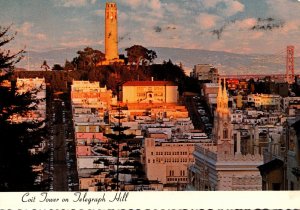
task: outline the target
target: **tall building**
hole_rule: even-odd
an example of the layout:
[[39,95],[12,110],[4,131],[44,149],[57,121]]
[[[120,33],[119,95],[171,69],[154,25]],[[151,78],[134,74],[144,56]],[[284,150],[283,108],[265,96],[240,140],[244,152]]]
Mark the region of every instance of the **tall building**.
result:
[[192,75],[190,76],[197,79],[200,81],[210,81],[214,83],[218,83],[217,82],[219,76],[218,69],[209,64],[198,64],[194,66],[193,70],[190,74]]
[[116,3],[112,3],[108,2],[107,4],[106,2],[105,17],[105,54],[106,60],[111,60],[118,59],[118,30],[117,11],[117,7]]
[[106,3],[105,16],[105,61],[102,61],[97,64],[98,66],[103,65],[108,65],[114,63],[122,63],[125,61],[121,59],[119,59],[118,50],[118,31],[117,10],[117,4],[112,2],[108,2]]
[[199,190],[262,190],[262,179],[259,171],[257,167],[263,164],[263,158],[255,148],[253,153],[242,154],[241,149],[242,148],[241,141],[241,134],[239,130],[234,130],[230,120],[230,111],[228,107],[228,99],[226,87],[225,85],[222,91],[220,80],[219,83],[219,87],[217,99],[217,107],[215,114],[213,136],[214,146],[207,148],[203,147],[201,144],[196,145],[194,154],[195,164],[190,167],[189,172],[189,180],[194,189]]

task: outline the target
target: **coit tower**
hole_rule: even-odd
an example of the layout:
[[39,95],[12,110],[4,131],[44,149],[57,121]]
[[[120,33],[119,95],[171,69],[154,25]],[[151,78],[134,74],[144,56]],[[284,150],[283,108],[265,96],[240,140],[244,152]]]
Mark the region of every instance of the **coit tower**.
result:
[[118,52],[118,33],[117,29],[118,25],[117,20],[117,7],[116,3],[114,3],[108,2],[107,4],[106,2],[105,17],[105,57],[107,61],[110,61],[115,59],[119,59]]

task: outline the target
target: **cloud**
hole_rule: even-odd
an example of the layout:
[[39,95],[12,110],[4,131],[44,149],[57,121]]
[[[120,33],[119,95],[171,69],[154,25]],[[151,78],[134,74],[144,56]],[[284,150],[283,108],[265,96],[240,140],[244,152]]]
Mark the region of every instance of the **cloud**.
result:
[[121,0],[120,2],[124,5],[128,6],[132,9],[143,8],[148,8],[154,10],[160,9],[162,5],[160,1],[161,0],[146,0],[148,1],[142,0]]
[[152,0],[148,1],[148,7],[154,10],[159,9],[161,8],[161,4],[160,0]]
[[234,27],[238,27],[240,29],[248,29],[252,27],[257,24],[257,19],[255,18],[245,18],[247,19],[237,20],[234,22]]
[[47,40],[47,36],[45,34],[41,33],[37,33],[36,35],[35,33],[35,36],[37,39],[42,41]]
[[264,33],[260,31],[254,31],[256,32],[252,32],[249,38],[253,40],[255,40],[259,39],[263,37]]
[[31,33],[31,31],[33,27],[33,23],[28,22],[24,22],[18,29],[17,27],[17,32],[25,36],[29,36]]
[[294,21],[289,21],[285,26],[285,31],[296,31],[300,29],[300,20],[292,20]]
[[235,1],[229,0],[231,1],[226,1],[225,4],[226,4],[226,8],[224,10],[224,14],[228,16],[232,16],[238,13],[239,12],[243,12],[245,8],[245,6],[241,3],[239,1]]
[[217,3],[221,2],[223,0],[201,0],[200,2],[204,8],[212,8],[216,7]]
[[217,21],[220,20],[220,17],[206,13],[202,13],[195,18],[196,22],[197,23],[199,24],[201,29],[210,29],[216,26]]
[[69,47],[71,48],[85,46],[92,46],[100,42],[96,42],[93,40],[85,38],[81,38],[79,39],[69,40],[61,42],[60,45],[63,47]]
[[299,19],[300,2],[298,1],[292,1],[288,0],[284,1],[280,0],[266,0],[266,2],[268,6],[270,9],[267,11],[266,12],[268,16],[275,16],[281,19],[286,20],[292,20]]
[[69,7],[80,7],[84,6],[88,4],[95,4],[96,2],[96,0],[55,0],[56,6]]
[[42,41],[48,40],[47,39],[47,35],[43,33],[35,33],[34,30],[34,24],[30,22],[24,22],[21,26],[17,27],[16,30],[19,34],[24,36],[25,37],[32,39],[36,39]]
[[245,6],[240,2],[236,0],[204,0],[200,1],[201,5],[204,10],[216,10],[214,11],[225,16],[232,16],[238,13],[239,12],[243,12],[245,8]]
[[125,0],[121,0],[120,3],[123,3],[121,4],[131,7],[129,8],[135,9],[141,6],[143,2],[143,0],[129,0],[131,1]]
[[119,21],[123,21],[125,24],[128,19],[128,15],[124,12],[118,12],[118,19]]
[[84,19],[81,15],[80,17],[74,17],[66,19],[65,20],[66,22],[73,23],[77,24],[82,22]]

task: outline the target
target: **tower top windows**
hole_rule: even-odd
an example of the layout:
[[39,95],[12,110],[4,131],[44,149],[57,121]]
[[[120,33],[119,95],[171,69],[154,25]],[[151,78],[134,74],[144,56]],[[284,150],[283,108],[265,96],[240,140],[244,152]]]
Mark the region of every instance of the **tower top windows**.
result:
[[107,2],[106,7],[109,7],[116,8],[116,3],[108,3]]

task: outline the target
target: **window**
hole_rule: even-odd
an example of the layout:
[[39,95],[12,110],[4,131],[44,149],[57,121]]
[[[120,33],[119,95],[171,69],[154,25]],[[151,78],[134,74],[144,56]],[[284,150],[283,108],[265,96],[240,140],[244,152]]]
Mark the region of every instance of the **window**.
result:
[[227,139],[228,137],[228,130],[229,129],[225,128],[223,130],[223,139]]

